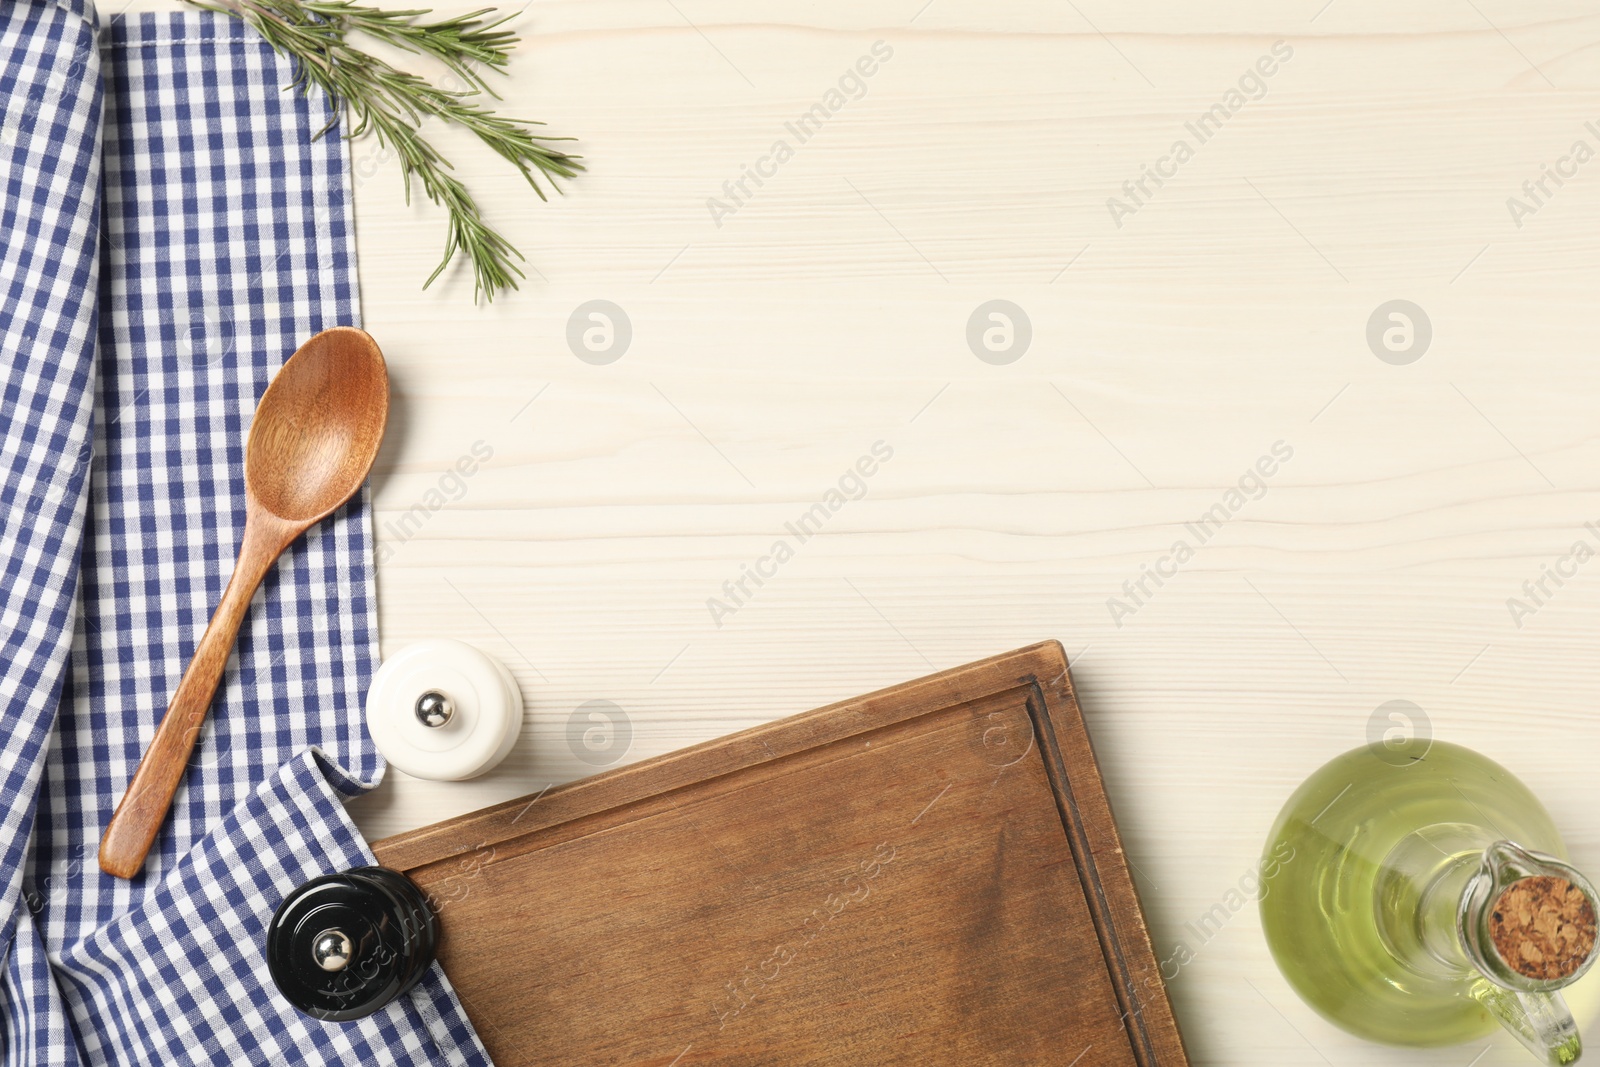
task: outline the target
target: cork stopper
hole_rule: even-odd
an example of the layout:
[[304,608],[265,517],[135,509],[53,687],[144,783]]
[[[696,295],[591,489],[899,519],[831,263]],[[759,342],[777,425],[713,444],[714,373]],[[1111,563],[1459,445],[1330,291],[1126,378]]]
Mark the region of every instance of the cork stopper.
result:
[[1534,875],[1512,882],[1494,902],[1489,927],[1494,948],[1508,967],[1527,978],[1542,981],[1566,979],[1580,970],[1595,948],[1597,929],[1595,909],[1586,894],[1566,879],[1549,875]]

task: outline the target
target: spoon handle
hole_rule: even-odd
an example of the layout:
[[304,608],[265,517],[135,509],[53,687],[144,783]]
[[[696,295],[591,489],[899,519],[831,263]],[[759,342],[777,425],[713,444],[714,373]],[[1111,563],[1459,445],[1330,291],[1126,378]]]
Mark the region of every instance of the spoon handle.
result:
[[285,547],[300,531],[271,516],[249,513],[240,553],[232,576],[220,602],[125,793],[104,832],[99,851],[99,866],[108,874],[129,880],[139,873],[168,812],[177,787],[182,780],[230,655],[245,613],[260,582]]

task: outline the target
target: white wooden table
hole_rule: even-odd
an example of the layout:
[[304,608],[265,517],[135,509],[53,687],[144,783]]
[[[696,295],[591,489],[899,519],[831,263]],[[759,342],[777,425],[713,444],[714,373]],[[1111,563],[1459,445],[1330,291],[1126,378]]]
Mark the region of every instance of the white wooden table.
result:
[[[1575,140],[1600,150],[1600,19],[1588,4],[1499,0],[1113,3],[1109,0],[828,0],[751,5],[722,0],[538,1],[525,10],[505,107],[577,138],[591,170],[547,206],[476,144],[445,137],[492,220],[511,234],[534,268],[521,292],[474,310],[465,271],[421,293],[444,238],[438,211],[404,203],[394,164],[367,142],[355,147],[363,316],[391,361],[395,417],[374,479],[384,651],[433,635],[463,638],[506,660],[528,701],[525,737],[500,770],[469,784],[424,783],[397,772],[353,809],[369,837],[382,836],[823,704],[1050,636],[1066,644],[1161,956],[1186,939],[1197,956],[1169,986],[1196,1064],[1467,1064],[1482,1046],[1412,1054],[1365,1045],[1319,1020],[1273,969],[1252,903],[1201,946],[1188,928],[1249,876],[1276,810],[1302,776],[1364,740],[1380,705],[1413,701],[1434,735],[1481,748],[1536,785],[1584,868],[1600,872],[1600,562],[1562,562],[1578,540],[1600,550],[1599,400],[1600,162],[1569,159]],[[991,299],[1023,309],[1032,340],[1012,363],[986,362],[968,345],[968,318]],[[894,453],[803,545],[786,530],[878,442]],[[626,350],[576,355],[566,337],[576,309],[610,300],[632,325]],[[632,741],[597,755],[568,725],[590,700],[620,708]],[[1395,299],[1423,309],[1432,339],[1401,333],[1369,346],[1368,318]],[[828,93],[881,41],[875,71],[833,109]],[[1276,447],[1293,455],[1236,501],[1227,491]],[[733,604],[723,587],[759,564],[772,574]],[[1522,588],[1557,566],[1573,574],[1534,603]],[[820,102],[830,113],[803,142],[785,127]],[[1532,1063],[1500,1038],[1475,1064]],[[758,163],[767,174],[734,202],[724,190]],[[475,449],[493,454],[467,479],[448,473]],[[1206,540],[1185,525],[1224,505]],[[1528,197],[1545,164],[1569,175]],[[794,558],[761,563],[785,537]],[[794,156],[763,161],[781,137]],[[1180,539],[1193,558],[1165,562]]]

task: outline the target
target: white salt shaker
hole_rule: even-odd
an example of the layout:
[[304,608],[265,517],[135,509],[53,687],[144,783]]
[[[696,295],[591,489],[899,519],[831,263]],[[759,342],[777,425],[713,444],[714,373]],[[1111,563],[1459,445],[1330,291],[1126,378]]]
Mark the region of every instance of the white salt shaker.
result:
[[464,780],[486,773],[504,759],[516,743],[522,724],[523,700],[514,678],[502,663],[470,644],[450,639],[431,639],[411,644],[383,663],[374,677],[365,702],[368,728],[382,755],[394,766],[415,777],[436,780]]

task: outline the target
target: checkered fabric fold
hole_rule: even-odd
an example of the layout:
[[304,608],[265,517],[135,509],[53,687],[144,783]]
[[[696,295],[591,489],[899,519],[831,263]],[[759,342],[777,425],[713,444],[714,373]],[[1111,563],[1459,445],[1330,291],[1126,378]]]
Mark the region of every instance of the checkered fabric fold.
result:
[[364,494],[289,549],[253,601],[203,735],[142,877],[126,883],[102,874],[94,860],[100,835],[144,751],[231,572],[244,525],[243,444],[257,399],[285,358],[314,331],[358,321],[348,161],[338,130],[314,140],[331,115],[326,100],[284,91],[293,69],[238,20],[200,13],[114,18],[99,34],[89,0],[0,1],[0,337],[0,567],[0,712],[9,726],[0,736],[0,1029],[6,1064],[360,1063],[489,1064],[438,965],[410,995],[357,1023],[320,1023],[297,1013],[273,988],[263,952],[264,928],[282,897],[312,876],[374,862],[342,803],[379,780],[384,767],[361,723],[360,704],[377,658],[370,509]]

